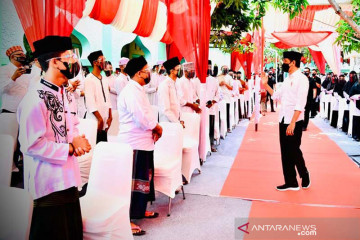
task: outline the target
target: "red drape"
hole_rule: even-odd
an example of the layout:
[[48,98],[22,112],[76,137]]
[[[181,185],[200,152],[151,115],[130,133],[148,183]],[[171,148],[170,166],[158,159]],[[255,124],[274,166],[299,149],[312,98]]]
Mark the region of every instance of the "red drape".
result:
[[231,55],[231,69],[235,71],[239,71],[238,70],[242,65],[240,61],[240,55],[242,55],[238,52],[232,52]]
[[314,17],[316,11],[324,10],[330,7],[330,5],[313,5],[309,6],[304,10],[296,17],[291,20],[290,20],[289,24],[288,31],[311,31],[312,27],[312,24]]
[[314,32],[308,31],[310,32],[280,32],[272,33],[273,36],[283,43],[291,47],[307,47],[313,45],[315,45],[321,42],[327,38],[331,33],[332,32]]
[[96,1],[92,10],[88,17],[90,17],[103,23],[104,24],[109,24],[112,22],[116,15],[120,5],[121,0],[96,0]]
[[171,44],[173,41],[173,39],[172,39],[170,34],[168,30],[167,30],[164,35],[162,39],[159,41],[164,43],[167,44]]
[[45,35],[53,35],[70,36],[74,28],[78,22],[81,18],[85,5],[85,1],[76,1],[76,5],[73,0],[45,0],[45,17],[46,15],[45,22],[46,26],[45,31]]
[[177,58],[181,61],[183,57],[182,55],[177,47],[174,42],[166,46],[167,55],[167,59],[170,59],[174,57],[179,57]]
[[276,47],[280,49],[288,49],[292,47],[281,42],[278,42],[274,44],[275,46]]
[[206,77],[209,46],[210,30],[210,0],[166,0],[166,3],[168,11],[168,30],[174,42],[187,61],[195,63],[197,75],[202,83],[206,82]]
[[313,59],[321,74],[325,74],[325,64],[326,62],[324,57],[321,51],[315,51],[309,48],[310,53]]
[[144,37],[148,37],[152,33],[153,29],[156,19],[159,1],[160,0],[144,0],[143,5],[143,6],[139,21],[136,28],[133,32],[138,35]]
[[254,33],[253,41],[256,47],[256,48],[253,54],[253,60],[252,62],[253,72],[257,73],[261,73],[261,72],[263,68],[263,61],[264,43],[264,29],[262,28],[263,29],[255,30]]
[[85,0],[79,0],[75,1],[69,0],[13,0],[14,5],[28,41],[32,50],[34,50],[33,46],[33,42],[49,35],[69,36],[82,16],[82,13],[85,6]]

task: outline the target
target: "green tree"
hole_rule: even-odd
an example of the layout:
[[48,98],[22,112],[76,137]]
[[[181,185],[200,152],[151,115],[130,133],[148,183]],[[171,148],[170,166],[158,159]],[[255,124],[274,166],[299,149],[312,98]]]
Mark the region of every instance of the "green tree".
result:
[[289,13],[291,19],[308,6],[307,0],[211,0],[217,4],[211,18],[211,29],[212,27],[210,42],[213,46],[221,49],[222,51],[230,53],[234,51],[253,51],[255,47],[251,44],[245,46],[241,44],[242,33],[255,30],[261,27],[261,20],[264,15],[265,17],[266,10],[270,5],[284,12]]
[[336,13],[338,13],[341,18],[341,20],[337,23],[337,27],[336,31],[340,34],[336,40],[337,43],[342,46],[344,52],[348,53],[352,51],[360,52],[360,13],[358,10],[360,6],[360,0],[353,0],[352,3],[353,8],[352,9],[352,16],[350,16],[344,12],[338,4],[333,0],[328,0],[334,9]]

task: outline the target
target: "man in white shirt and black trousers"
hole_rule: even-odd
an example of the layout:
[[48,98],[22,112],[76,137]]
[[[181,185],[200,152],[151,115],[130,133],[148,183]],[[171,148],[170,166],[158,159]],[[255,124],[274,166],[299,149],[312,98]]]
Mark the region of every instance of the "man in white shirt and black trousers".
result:
[[74,96],[67,89],[68,81],[76,76],[80,70],[79,61],[72,50],[72,43],[70,37],[48,36],[43,39],[34,42],[35,53],[42,68],[45,73],[44,77],[29,90],[18,107],[17,116],[20,127],[19,132],[19,140],[21,144],[21,149],[24,154],[24,189],[30,192],[34,200],[34,205],[30,233],[30,239],[77,239],[81,240],[83,236],[81,212],[77,187],[81,182],[79,167],[76,156],[81,156],[92,149],[84,135],[80,136],[77,127],[79,121],[74,106],[76,104]]
[[86,119],[93,119],[97,121],[98,125],[97,139],[97,143],[101,141],[107,141],[107,132],[111,125],[112,121],[112,107],[110,97],[108,78],[101,75],[101,73],[105,68],[105,62],[106,60],[102,52],[103,51],[95,51],[88,56],[88,59],[93,67],[93,71],[86,77],[84,84],[85,100],[87,111],[86,115]]
[[286,78],[281,88],[275,91],[268,85],[268,77],[263,71],[262,76],[262,82],[266,89],[270,94],[274,100],[281,100],[281,108],[279,112],[279,128],[281,153],[283,172],[285,181],[285,185],[277,186],[276,190],[281,191],[291,190],[296,191],[300,189],[296,178],[296,168],[302,180],[301,186],[304,190],[310,187],[310,176],[305,164],[302,152],[300,148],[301,143],[302,131],[304,116],[304,110],[307,100],[309,85],[308,77],[301,73],[300,66],[300,61],[302,54],[298,52],[290,51],[283,53],[283,63],[282,68],[284,72],[289,72],[289,77]]
[[[144,85],[149,84],[151,74],[145,58],[141,56],[130,60],[126,66],[125,71],[131,78],[128,83],[120,94],[117,101],[119,116],[119,122],[120,126],[118,137],[119,141],[130,145],[134,150],[133,175],[132,193],[131,197],[130,214],[130,219],[152,218],[156,218],[158,213],[146,211],[148,201],[155,201],[154,176],[154,143],[162,136],[162,128],[158,123],[157,117],[154,114],[148,98],[145,92]],[[140,227],[132,223],[132,230],[134,235],[142,235],[146,232],[141,230]]]

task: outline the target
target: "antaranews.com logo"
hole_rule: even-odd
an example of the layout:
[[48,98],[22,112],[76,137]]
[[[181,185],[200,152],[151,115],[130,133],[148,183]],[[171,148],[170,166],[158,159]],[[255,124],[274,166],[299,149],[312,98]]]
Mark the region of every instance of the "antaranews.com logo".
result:
[[356,240],[360,239],[360,218],[252,218],[248,219],[242,218],[235,218],[235,239],[267,239],[271,238],[278,239],[317,239],[315,240],[326,239]]

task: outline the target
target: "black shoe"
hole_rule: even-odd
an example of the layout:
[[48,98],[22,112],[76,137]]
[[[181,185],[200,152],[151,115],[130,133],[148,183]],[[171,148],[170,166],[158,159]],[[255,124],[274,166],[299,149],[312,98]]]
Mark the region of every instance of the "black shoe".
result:
[[299,184],[285,184],[283,185],[278,186],[275,188],[279,191],[287,191],[289,190],[294,191],[298,191],[300,189],[298,185]]
[[217,150],[215,146],[211,146],[211,152],[217,152]]
[[275,112],[275,110],[271,110],[271,112]]
[[302,130],[303,131],[307,131],[307,128],[303,127]]
[[307,189],[309,188],[311,183],[310,178],[310,174],[308,171],[307,175],[302,178],[302,183],[301,185],[303,189]]

